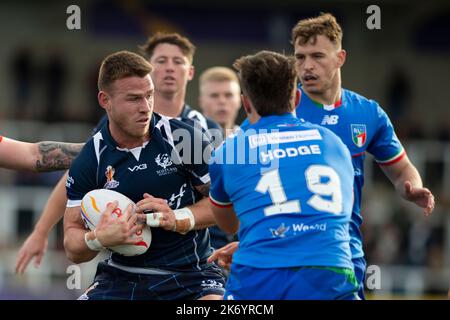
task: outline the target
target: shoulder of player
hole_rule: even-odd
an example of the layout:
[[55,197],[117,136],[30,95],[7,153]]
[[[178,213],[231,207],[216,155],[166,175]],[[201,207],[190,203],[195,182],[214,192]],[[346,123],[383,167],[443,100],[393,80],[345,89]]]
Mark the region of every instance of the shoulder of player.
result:
[[353,91],[347,89],[343,89],[343,93],[348,101],[350,101],[353,106],[359,108],[372,109],[375,111],[380,107],[378,102],[372,99],[370,99],[364,96]]
[[78,165],[83,165],[83,166],[97,163],[96,154],[100,153],[101,148],[105,145],[100,142],[103,138],[101,132],[101,131],[99,131],[89,138],[89,140],[85,144],[77,157],[72,163]]
[[[165,116],[159,114],[155,114],[156,121],[155,125],[157,129],[166,131],[170,127],[170,133],[166,132],[166,134],[174,135],[181,137],[185,136],[186,134],[192,136],[205,137],[204,131],[201,126],[194,121],[187,119],[183,119],[181,120]],[[176,133],[179,130],[185,131]]]
[[205,117],[208,127],[208,130],[213,129],[218,129],[222,130],[221,129],[220,125],[216,123],[216,122],[209,118]]

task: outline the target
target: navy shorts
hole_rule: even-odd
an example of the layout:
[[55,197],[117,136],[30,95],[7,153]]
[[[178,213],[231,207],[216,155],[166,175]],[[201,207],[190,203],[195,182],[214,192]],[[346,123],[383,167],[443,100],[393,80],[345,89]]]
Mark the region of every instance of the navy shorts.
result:
[[175,272],[171,274],[157,275],[138,274],[127,272],[111,266],[104,262],[98,264],[96,275],[92,284],[78,300],[196,300],[204,296],[211,294],[215,294],[223,296],[224,292],[225,279],[221,271],[217,266],[210,264],[205,266],[201,271]]
[[353,269],[317,267],[279,268],[269,269],[255,268],[241,265],[233,264],[226,287],[225,300],[332,300],[336,299],[351,300],[358,300],[357,294],[358,286]]

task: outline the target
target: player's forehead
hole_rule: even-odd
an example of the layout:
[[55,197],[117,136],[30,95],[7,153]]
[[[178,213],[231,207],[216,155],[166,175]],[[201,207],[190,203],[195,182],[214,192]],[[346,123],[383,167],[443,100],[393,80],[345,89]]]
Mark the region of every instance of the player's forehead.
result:
[[240,94],[240,88],[238,83],[234,81],[228,80],[211,80],[203,83],[201,87],[201,91],[206,94],[221,93],[228,93],[228,92]]
[[310,54],[316,52],[320,52],[324,53],[332,51],[335,51],[337,46],[330,40],[326,36],[322,35],[318,35],[310,38],[306,43],[302,43],[298,37],[295,42],[294,47],[295,54]]
[[153,82],[149,74],[144,77],[133,76],[117,79],[113,84],[113,88],[115,93],[129,95],[146,95],[149,93],[153,92],[154,88]]
[[153,53],[151,60],[153,60],[163,58],[179,58],[188,61],[188,57],[184,54],[180,47],[174,44],[166,43],[160,43],[154,48]]

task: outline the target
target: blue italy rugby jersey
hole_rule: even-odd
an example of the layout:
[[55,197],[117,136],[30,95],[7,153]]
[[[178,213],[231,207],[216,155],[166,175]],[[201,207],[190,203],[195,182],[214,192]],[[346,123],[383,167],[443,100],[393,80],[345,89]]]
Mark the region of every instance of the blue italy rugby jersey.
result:
[[257,123],[247,127],[246,131],[238,131],[226,140],[224,144],[216,150],[211,158],[209,167],[211,180],[210,199],[213,204],[219,206],[228,206],[233,205],[240,222],[239,235],[240,243],[239,248],[233,256],[233,263],[260,268],[268,268],[310,266],[323,266],[353,268],[351,260],[349,225],[353,201],[353,168],[348,150],[336,135],[325,128],[301,121],[291,114],[263,117]]
[[[202,156],[210,152],[210,142],[203,133],[175,119],[170,120],[166,117],[153,113],[150,127],[151,139],[142,146],[132,149],[119,148],[109,132],[108,121],[104,123],[102,128],[87,143],[80,154],[72,165],[67,182],[68,207],[79,206],[84,195],[91,190],[100,188],[111,189],[122,193],[135,202],[141,201],[145,192],[156,197],[166,199],[173,210],[194,204],[200,197],[193,187],[209,183],[208,167]],[[159,228],[152,228],[152,242],[150,248],[145,254],[134,257],[127,257],[112,253],[112,260],[123,265],[135,267],[156,267],[169,270],[177,270],[198,269],[211,253],[209,241],[209,234],[207,230],[194,230],[184,235]],[[177,141],[174,141],[174,133],[176,129],[183,130],[182,135],[190,137],[190,143],[176,153],[178,159],[174,159],[171,155]]]
[[306,121],[324,126],[332,131],[340,138],[350,151],[355,172],[354,188],[355,198],[350,227],[352,257],[357,258],[363,256],[362,237],[359,229],[362,222],[362,218],[360,210],[362,189],[364,182],[364,161],[366,152],[371,153],[379,165],[390,165],[404,158],[405,152],[395,133],[390,120],[378,103],[349,90],[342,89],[342,96],[340,101],[333,105],[327,106],[311,100],[303,90],[301,100],[296,110],[297,117]]

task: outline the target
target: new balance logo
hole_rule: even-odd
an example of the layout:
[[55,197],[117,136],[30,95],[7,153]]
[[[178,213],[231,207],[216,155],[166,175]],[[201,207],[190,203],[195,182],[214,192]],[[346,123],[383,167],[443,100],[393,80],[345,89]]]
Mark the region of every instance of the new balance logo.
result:
[[325,115],[321,123],[321,125],[334,125],[338,123],[339,116],[337,115]]
[[147,169],[147,164],[139,164],[141,165],[137,165],[131,168],[129,166],[128,169],[129,170],[132,172],[136,171],[143,170]]

